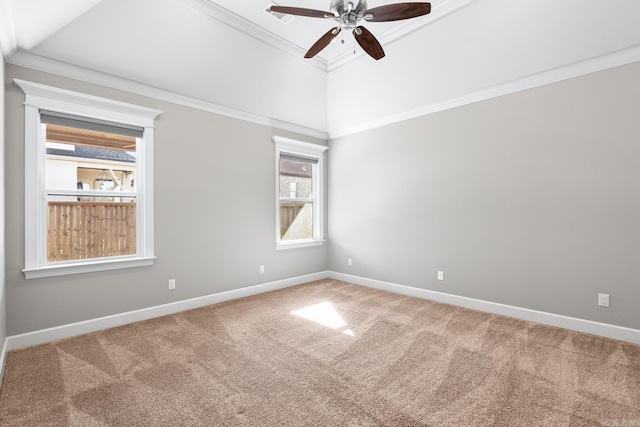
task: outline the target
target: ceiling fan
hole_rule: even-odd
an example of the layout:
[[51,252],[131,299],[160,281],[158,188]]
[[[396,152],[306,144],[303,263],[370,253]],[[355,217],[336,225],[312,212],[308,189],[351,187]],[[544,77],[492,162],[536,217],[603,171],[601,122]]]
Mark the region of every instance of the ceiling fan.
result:
[[[316,55],[335,39],[342,29],[352,30],[355,39],[364,51],[376,60],[383,58],[385,54],[380,44],[373,34],[358,23],[363,20],[370,22],[384,22],[408,19],[428,14],[431,9],[431,4],[427,2],[411,2],[391,4],[368,9],[366,0],[332,0],[329,12],[312,9],[272,5],[268,11],[291,15],[335,20],[340,25],[326,32],[305,54],[305,58],[311,58]],[[357,1],[357,5],[353,5]]]

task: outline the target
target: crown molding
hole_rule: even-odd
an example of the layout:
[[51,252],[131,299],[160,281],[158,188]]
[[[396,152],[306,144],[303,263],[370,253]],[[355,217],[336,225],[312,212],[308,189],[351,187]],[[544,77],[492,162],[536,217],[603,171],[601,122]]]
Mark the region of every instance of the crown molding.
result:
[[409,111],[392,116],[346,128],[335,130],[329,129],[329,140],[358,133],[403,121],[454,108],[525,90],[600,71],[640,61],[640,44],[633,47],[556,68],[517,79],[488,88],[441,102],[428,105]]
[[25,52],[19,51],[9,57],[8,63],[86,82],[94,84],[184,106],[252,123],[266,126],[325,140],[329,139],[326,131],[307,127],[273,118],[247,112],[220,105],[210,102],[179,94],[142,83],[86,68],[73,65]]
[[392,116],[346,128],[327,131],[309,128],[295,124],[238,110],[182,95],[118,77],[19,51],[9,57],[8,63],[51,73],[107,87],[173,103],[253,123],[280,129],[324,140],[342,137],[430,114],[521,91],[599,71],[640,61],[640,46],[635,46],[630,48],[538,73],[448,100],[440,103],[432,104]]
[[[250,113],[164,90],[141,83],[58,61],[21,51],[8,55],[3,42],[2,48],[8,63],[51,73],[177,104],[253,123],[280,129],[324,140],[338,138],[430,114],[536,87],[640,61],[640,45],[552,69],[520,78],[485,89],[467,94],[443,102],[423,106],[403,113],[340,129],[314,129],[268,117]],[[450,13],[476,0],[452,0]],[[206,0],[178,0],[182,2],[203,2]],[[6,7],[6,1],[0,0],[0,6]],[[7,34],[5,30],[0,35]],[[454,8],[454,2],[458,7]]]

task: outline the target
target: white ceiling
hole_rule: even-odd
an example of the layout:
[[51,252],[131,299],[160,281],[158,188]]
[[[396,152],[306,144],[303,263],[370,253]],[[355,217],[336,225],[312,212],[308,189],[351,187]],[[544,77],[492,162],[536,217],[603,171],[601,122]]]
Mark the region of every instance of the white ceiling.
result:
[[[337,25],[334,20],[302,17],[289,15],[284,21],[265,11],[272,4],[328,11],[331,0],[281,0],[274,2],[267,0],[240,1],[235,0],[174,0],[190,7],[199,12],[281,49],[303,55],[323,34]],[[5,15],[11,18],[6,21],[6,25],[13,27],[3,45],[5,54],[9,54],[18,49],[28,51],[102,2],[109,2],[109,0],[57,0],[53,2],[49,0],[0,0],[4,5]],[[411,32],[475,0],[431,0],[433,12],[429,15],[402,21],[378,23],[364,23],[382,44],[398,39]],[[363,54],[350,33],[344,31],[337,39],[318,54],[316,61],[308,61],[325,70],[349,60],[352,56]],[[370,0],[369,8],[391,3],[383,0]]]
[[66,24],[74,20],[100,2],[102,0],[58,0],[54,2],[46,0],[12,1],[4,1],[10,6],[10,14],[15,34],[15,41],[16,47],[27,50],[32,48],[45,39],[53,34]]
[[[388,55],[376,62],[355,46],[352,34],[344,34],[345,43],[333,43],[311,61],[302,58],[311,45],[335,24],[332,20],[297,17],[285,24],[264,11],[270,0],[55,0],[0,0],[0,43],[7,62],[78,79],[320,137],[335,136],[615,66],[640,60],[640,0],[617,0],[608,4],[597,0],[538,0],[530,2],[509,0],[432,0],[432,14],[396,23],[365,23],[366,27],[378,38]],[[279,5],[329,10],[330,0],[275,0]],[[369,0],[369,8],[399,1]]]

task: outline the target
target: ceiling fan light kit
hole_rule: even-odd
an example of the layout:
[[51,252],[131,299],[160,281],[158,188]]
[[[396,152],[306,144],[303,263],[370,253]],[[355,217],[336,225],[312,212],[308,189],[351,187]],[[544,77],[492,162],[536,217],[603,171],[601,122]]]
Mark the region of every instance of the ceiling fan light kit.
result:
[[363,50],[373,58],[378,60],[385,56],[384,50],[373,34],[358,23],[363,20],[370,22],[387,22],[408,19],[428,14],[431,9],[431,4],[423,2],[395,3],[368,9],[366,0],[332,0],[329,12],[303,8],[273,5],[268,10],[273,13],[278,13],[315,18],[332,19],[340,25],[331,29],[320,38],[309,50],[305,55],[305,58],[312,58],[329,45],[342,30],[347,30],[352,32],[356,40]]

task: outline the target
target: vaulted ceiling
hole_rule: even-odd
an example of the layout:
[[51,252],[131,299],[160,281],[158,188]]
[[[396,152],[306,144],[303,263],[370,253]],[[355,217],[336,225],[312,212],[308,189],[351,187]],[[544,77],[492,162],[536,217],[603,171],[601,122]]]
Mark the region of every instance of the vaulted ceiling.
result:
[[[108,86],[320,137],[335,137],[404,119],[640,60],[640,1],[622,0],[606,3],[594,0],[540,0],[533,2],[506,0],[432,0],[432,14],[406,21],[364,24],[381,41],[387,56],[378,62],[365,55],[347,32],[343,42],[333,43],[312,60],[303,59],[305,51],[334,24],[322,19],[295,17],[281,21],[265,11],[272,2],[265,0],[0,0],[0,42],[7,62]],[[330,0],[275,0],[280,5],[329,10]],[[368,0],[370,8],[390,3],[383,0]]]

